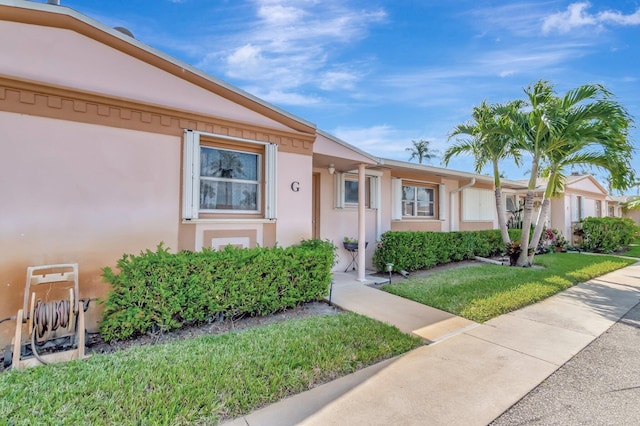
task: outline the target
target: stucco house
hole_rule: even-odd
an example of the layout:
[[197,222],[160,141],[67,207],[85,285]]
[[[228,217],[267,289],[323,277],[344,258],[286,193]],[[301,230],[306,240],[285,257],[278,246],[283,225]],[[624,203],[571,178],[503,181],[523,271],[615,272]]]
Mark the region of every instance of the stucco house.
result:
[[[389,230],[419,230],[442,231],[492,229],[497,227],[492,177],[375,157],[317,128],[313,124],[146,45],[124,32],[114,29],[65,7],[20,0],[0,0],[0,35],[6,42],[0,44],[0,197],[3,201],[0,228],[0,282],[3,286],[0,317],[14,315],[22,301],[27,266],[67,263],[79,263],[81,298],[103,297],[108,289],[101,279],[101,268],[114,265],[123,254],[154,248],[161,242],[175,250],[217,249],[230,244],[242,247],[289,245],[311,238],[331,239],[338,248],[337,272],[358,265],[358,278],[363,280],[380,235]],[[575,194],[584,197],[582,214],[589,214],[589,194],[602,188],[593,183],[576,181]],[[505,180],[503,187],[517,197],[525,187],[521,182]],[[345,236],[360,242],[358,255],[341,248]],[[88,329],[95,329],[100,309],[87,312]],[[10,326],[0,328],[0,346],[10,342]],[[573,198],[554,210],[565,211]]]
[[[574,232],[580,220],[589,217],[622,217],[625,197],[618,197],[610,196],[605,188],[593,175],[574,172],[566,177],[564,189],[557,197],[551,198],[549,212],[545,220],[546,226],[557,229],[572,243],[580,243]],[[505,196],[508,200],[506,208],[510,212],[517,208],[526,194],[526,189],[514,190],[506,189]],[[534,201],[534,221],[537,216],[540,208],[547,183],[546,179],[540,178],[537,182]],[[520,184],[525,187],[528,181],[520,180]]]
[[[311,237],[311,198],[313,147],[316,136],[315,126],[135,40],[126,34],[103,25],[68,8],[32,2],[2,0],[0,8],[0,72],[0,159],[2,214],[0,225],[0,280],[3,286],[0,308],[1,316],[13,315],[21,304],[27,266],[77,262],[79,266],[82,298],[104,296],[107,288],[101,279],[101,268],[114,262],[125,253],[135,253],[162,243],[174,249],[197,249],[227,245],[289,245]],[[0,340],[7,341],[7,327],[2,328]],[[95,325],[96,317],[89,314],[89,323]]]

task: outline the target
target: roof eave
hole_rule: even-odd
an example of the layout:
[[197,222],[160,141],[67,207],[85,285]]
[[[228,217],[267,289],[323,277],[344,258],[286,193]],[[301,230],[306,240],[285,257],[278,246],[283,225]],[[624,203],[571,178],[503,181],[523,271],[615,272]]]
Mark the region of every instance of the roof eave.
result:
[[100,40],[111,47],[131,55],[147,63],[150,56],[161,59],[163,70],[224,97],[229,98],[242,105],[252,110],[262,114],[298,131],[306,133],[315,133],[316,128],[315,124],[294,115],[257,97],[158,50],[104,24],[65,6],[53,5],[21,0],[0,0],[0,16],[5,20],[20,22],[25,22],[25,12],[29,14],[29,23],[46,26],[73,30],[89,37],[95,36],[95,31],[109,35],[108,40]]

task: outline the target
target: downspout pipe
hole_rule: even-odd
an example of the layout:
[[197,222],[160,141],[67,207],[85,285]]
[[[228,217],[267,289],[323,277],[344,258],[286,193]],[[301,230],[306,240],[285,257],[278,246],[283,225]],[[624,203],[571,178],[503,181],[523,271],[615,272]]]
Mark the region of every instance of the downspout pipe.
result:
[[[459,221],[460,211],[455,209],[454,208],[455,199],[455,195],[465,189],[473,186],[476,182],[476,178],[471,178],[470,182],[463,186],[451,191],[450,196],[450,231],[455,231],[459,230],[459,225],[458,221]],[[458,214],[458,220],[454,221],[454,215]],[[455,227],[454,225],[455,222]]]

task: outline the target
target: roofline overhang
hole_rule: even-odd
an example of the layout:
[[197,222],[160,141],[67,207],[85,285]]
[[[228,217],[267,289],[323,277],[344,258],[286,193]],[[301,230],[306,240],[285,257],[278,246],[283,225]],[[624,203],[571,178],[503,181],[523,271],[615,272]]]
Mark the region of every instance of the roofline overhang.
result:
[[373,163],[369,165],[375,166],[379,165],[379,160],[377,157],[373,156],[367,152],[356,147],[343,140],[320,129],[316,129],[317,133],[322,136],[330,140],[331,141],[336,143],[351,151],[368,159]]
[[0,19],[3,20],[71,30],[98,41],[115,49],[130,55],[146,63],[152,63],[151,59],[156,59],[152,65],[157,67],[173,75],[235,102],[249,109],[262,114],[300,132],[315,134],[316,130],[315,124],[294,115],[230,84],[208,74],[190,65],[162,52],[102,23],[65,6],[21,0],[0,0]]
[[[491,183],[493,185],[494,181],[494,177],[478,174],[455,170],[441,167],[419,164],[384,158],[379,158],[378,161],[381,166],[386,166],[390,168],[402,168],[431,173],[445,177],[462,178]],[[505,184],[511,187],[522,188],[522,184],[516,181],[501,179],[502,188]]]

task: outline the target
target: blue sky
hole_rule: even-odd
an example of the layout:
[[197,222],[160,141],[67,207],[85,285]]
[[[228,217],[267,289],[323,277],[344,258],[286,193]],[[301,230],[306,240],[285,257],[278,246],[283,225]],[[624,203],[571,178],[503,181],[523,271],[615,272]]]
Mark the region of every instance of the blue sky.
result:
[[[158,0],[114,1],[60,0],[62,4],[111,26],[123,26],[132,31],[137,39],[316,124],[319,128],[377,156],[408,161],[411,140],[428,139],[441,153],[448,146],[448,135],[454,126],[469,120],[472,107],[484,100],[493,103],[522,98],[524,87],[539,79],[552,81],[560,94],[584,83],[603,83],[640,123],[640,0],[580,1],[518,1],[302,0]],[[527,166],[519,169],[507,162],[502,166],[508,179],[524,178]],[[449,164],[452,169],[472,171],[472,159],[460,157]],[[635,128],[632,134],[634,144],[640,148],[640,133]],[[632,161],[640,173],[640,153]]]

